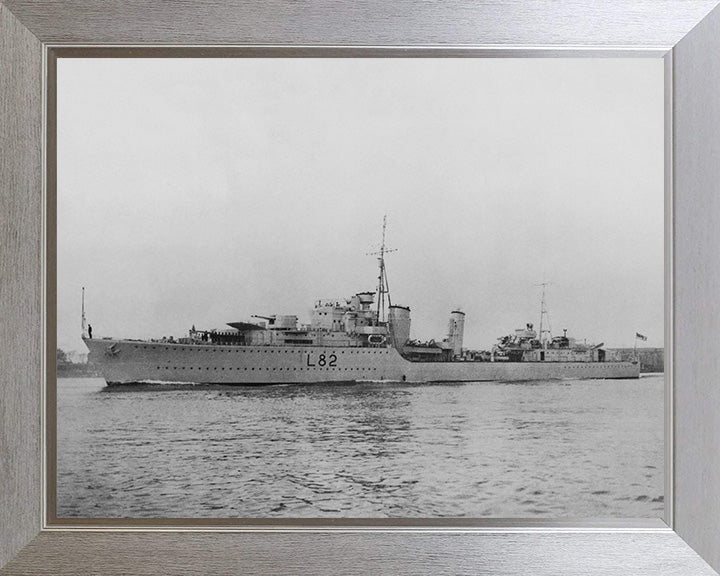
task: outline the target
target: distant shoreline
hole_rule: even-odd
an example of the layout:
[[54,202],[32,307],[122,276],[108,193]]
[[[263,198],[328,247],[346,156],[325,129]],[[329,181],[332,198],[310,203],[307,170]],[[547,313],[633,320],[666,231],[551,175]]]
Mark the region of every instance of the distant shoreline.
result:
[[58,363],[57,368],[57,378],[84,378],[101,377],[101,374],[95,370],[92,366],[86,363],[68,363],[62,364]]

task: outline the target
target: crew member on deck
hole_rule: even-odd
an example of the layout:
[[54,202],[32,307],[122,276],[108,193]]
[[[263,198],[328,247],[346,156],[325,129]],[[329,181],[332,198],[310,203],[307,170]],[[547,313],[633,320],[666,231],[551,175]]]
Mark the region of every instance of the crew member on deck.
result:
[[88,335],[89,339],[92,339],[92,327],[89,323],[88,325]]

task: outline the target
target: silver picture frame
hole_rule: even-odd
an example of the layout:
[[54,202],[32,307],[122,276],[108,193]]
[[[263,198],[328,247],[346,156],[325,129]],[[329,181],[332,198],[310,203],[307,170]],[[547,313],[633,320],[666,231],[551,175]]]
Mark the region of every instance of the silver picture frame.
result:
[[[720,184],[720,9],[716,0],[581,2],[464,1],[450,6],[437,2],[309,2],[301,7],[281,2],[149,2],[1,0],[0,5],[0,276],[2,280],[0,346],[0,574],[181,573],[389,573],[559,574],[714,574],[720,564],[720,389],[716,384],[720,367],[714,354],[720,322],[716,295],[720,286],[720,234],[716,221]],[[322,56],[587,57],[626,56],[664,58],[666,73],[666,460],[666,522],[557,522],[495,521],[479,522],[339,522],[201,526],[135,522],[59,525],[47,514],[53,488],[47,464],[53,450],[53,408],[45,389],[46,359],[55,348],[44,327],[54,300],[43,279],[55,264],[45,244],[55,234],[45,217],[54,210],[45,193],[52,183],[54,150],[51,76],[53,61],[61,51],[101,55],[116,47],[131,55],[159,49],[186,56],[208,56],[218,49],[256,51],[265,55]]]

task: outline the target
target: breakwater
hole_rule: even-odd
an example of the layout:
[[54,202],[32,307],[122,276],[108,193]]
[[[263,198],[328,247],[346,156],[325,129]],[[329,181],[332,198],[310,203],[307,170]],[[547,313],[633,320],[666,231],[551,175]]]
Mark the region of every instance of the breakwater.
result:
[[[664,372],[664,348],[638,348],[637,352],[640,362],[640,373],[659,373]],[[620,359],[624,361],[629,361],[635,358],[636,352],[633,348],[618,348],[616,349],[608,349],[609,354],[615,352],[620,353]]]

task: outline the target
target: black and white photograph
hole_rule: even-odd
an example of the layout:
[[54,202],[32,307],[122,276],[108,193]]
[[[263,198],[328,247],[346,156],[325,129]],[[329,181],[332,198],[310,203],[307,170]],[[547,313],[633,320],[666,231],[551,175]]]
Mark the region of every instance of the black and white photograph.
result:
[[57,62],[57,514],[61,518],[313,519],[318,518],[661,518],[664,511],[665,261],[663,61],[644,58],[141,58],[63,58]]

